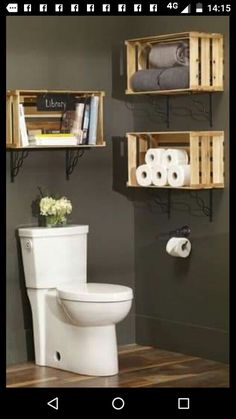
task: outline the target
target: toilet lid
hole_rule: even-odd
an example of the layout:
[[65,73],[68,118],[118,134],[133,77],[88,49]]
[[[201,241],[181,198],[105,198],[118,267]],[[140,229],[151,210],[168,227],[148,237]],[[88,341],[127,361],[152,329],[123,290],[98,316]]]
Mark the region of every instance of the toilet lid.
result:
[[62,285],[57,288],[58,294],[60,298],[73,301],[101,302],[114,302],[130,300],[133,298],[133,292],[131,288],[125,286],[109,284],[91,283],[77,284],[79,283],[71,283]]

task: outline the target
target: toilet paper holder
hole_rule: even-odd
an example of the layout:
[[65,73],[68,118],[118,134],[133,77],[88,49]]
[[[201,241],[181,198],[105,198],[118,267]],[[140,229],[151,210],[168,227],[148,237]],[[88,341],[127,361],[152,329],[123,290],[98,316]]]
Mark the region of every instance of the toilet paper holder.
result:
[[181,227],[176,229],[177,230],[173,230],[169,232],[169,237],[186,237],[186,238],[190,236],[191,231],[190,227],[187,225],[185,225]]
[[189,226],[187,225],[185,225],[181,227],[174,230],[172,230],[167,233],[162,233],[157,236],[157,238],[166,238],[168,236],[169,238],[174,237],[184,237],[186,238],[190,236],[191,230]]

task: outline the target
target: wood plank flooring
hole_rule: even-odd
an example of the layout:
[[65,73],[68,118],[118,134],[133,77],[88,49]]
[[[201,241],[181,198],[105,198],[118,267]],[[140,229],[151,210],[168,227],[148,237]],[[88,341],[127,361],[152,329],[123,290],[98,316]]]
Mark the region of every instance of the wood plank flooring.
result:
[[7,387],[96,387],[191,387],[229,387],[229,369],[226,364],[173,352],[158,349],[151,347],[146,347],[135,345],[127,345],[119,348],[119,361],[120,371],[118,375],[107,377],[93,377],[80,375],[52,368],[44,367],[40,367],[31,362],[10,366],[7,370]]

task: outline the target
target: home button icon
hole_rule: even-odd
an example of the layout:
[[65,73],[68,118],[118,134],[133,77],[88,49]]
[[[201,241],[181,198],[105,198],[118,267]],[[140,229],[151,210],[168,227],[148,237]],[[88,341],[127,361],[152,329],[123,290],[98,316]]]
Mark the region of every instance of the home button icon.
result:
[[125,404],[124,400],[121,397],[117,397],[113,399],[112,402],[112,406],[115,410],[119,410],[123,409]]

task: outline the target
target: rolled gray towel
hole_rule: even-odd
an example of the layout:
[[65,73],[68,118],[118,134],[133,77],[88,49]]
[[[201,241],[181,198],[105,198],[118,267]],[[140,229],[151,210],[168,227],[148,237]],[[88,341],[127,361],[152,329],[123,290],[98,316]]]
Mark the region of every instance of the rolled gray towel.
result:
[[159,76],[159,81],[160,89],[166,90],[171,89],[179,89],[188,88],[189,86],[189,67],[187,66],[185,67],[176,67],[168,68],[164,69],[160,75]]
[[188,42],[179,41],[181,42],[165,43],[161,43],[153,44],[150,51],[149,56],[149,68],[163,68],[172,67],[177,65],[182,66],[189,66],[189,46]]
[[176,66],[176,67],[157,69],[140,70],[134,73],[131,79],[131,86],[134,91],[144,91],[165,90],[186,88],[189,87],[189,67],[180,67]]

